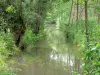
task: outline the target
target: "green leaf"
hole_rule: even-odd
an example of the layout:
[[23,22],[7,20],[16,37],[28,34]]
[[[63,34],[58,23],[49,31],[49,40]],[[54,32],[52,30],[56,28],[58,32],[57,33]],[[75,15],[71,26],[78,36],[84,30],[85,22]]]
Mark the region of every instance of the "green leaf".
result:
[[14,12],[15,8],[15,7],[11,5],[12,6],[9,6],[7,7],[6,12],[10,13]]

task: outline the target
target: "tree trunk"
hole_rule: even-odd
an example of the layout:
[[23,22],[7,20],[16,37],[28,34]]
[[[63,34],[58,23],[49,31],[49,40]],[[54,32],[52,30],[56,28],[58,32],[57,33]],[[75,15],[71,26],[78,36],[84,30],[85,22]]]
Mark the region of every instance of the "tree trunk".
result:
[[86,46],[90,45],[89,44],[89,40],[88,31],[88,14],[87,5],[88,1],[86,0],[85,1],[85,29],[86,41]]
[[75,1],[72,0],[71,8],[70,11],[69,20],[68,24],[70,25],[72,15],[73,3]]
[[[89,47],[89,40],[88,27],[88,12],[87,8],[88,2],[89,1],[85,0],[85,29],[86,41],[86,51]],[[87,73],[86,75],[89,75],[88,69],[87,71],[86,69]],[[88,64],[88,61],[85,61],[85,64]]]
[[100,13],[98,13],[98,22],[100,25]]
[[76,17],[78,22],[78,16],[79,6],[78,8],[79,5],[78,0],[77,1],[77,16]]

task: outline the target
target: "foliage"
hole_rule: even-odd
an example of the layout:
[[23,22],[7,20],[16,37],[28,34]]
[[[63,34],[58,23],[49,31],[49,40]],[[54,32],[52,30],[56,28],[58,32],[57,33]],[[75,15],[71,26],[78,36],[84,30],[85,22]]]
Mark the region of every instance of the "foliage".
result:
[[33,34],[33,30],[30,28],[28,28],[25,33],[24,36],[24,40],[23,38],[25,44],[26,43],[28,45],[33,45],[31,46],[35,47],[35,43],[40,40],[45,38],[44,35],[43,31],[40,32],[43,32],[37,35]]
[[[34,48],[39,40],[41,40],[45,38],[44,28],[44,24],[50,28],[51,26],[51,30],[49,29],[46,30],[46,31],[49,36],[49,40],[53,47],[55,48],[55,47],[59,48],[60,50],[60,47],[57,47],[58,46],[62,46],[63,42],[64,44],[68,44],[72,46],[74,45],[76,49],[73,50],[75,50],[83,52],[83,59],[84,63],[83,68],[85,69],[84,74],[85,75],[99,75],[100,73],[100,31],[100,26],[97,22],[97,19],[94,18],[94,15],[92,18],[91,16],[93,9],[96,9],[95,13],[96,15],[100,13],[100,1],[96,0],[87,0],[85,1],[88,1],[88,8],[89,15],[88,13],[89,18],[88,25],[88,30],[89,44],[89,48],[85,50],[86,42],[85,24],[85,20],[80,18],[77,21],[73,20],[77,18],[73,18],[78,16],[74,15],[73,14],[73,13],[76,14],[76,4],[77,2],[75,1],[78,1],[79,5],[79,9],[78,13],[82,14],[81,8],[84,8],[84,2],[85,0],[76,0],[74,1],[75,7],[74,6],[71,12],[71,2],[74,0],[22,0],[0,0],[0,73],[3,73],[1,75],[9,75],[11,74],[7,63],[6,62],[10,55],[11,56],[16,55],[19,51],[17,47],[15,45],[15,41],[13,41],[13,37],[14,37],[13,33],[16,33],[16,30],[20,30],[21,30],[21,26],[23,28],[25,32],[26,33],[19,31],[18,35],[22,35],[23,39],[20,40],[24,42],[23,43],[27,45],[31,45]],[[37,34],[34,33],[35,29],[36,31],[38,28],[39,33]],[[28,26],[24,29],[23,26],[27,24]],[[74,72],[75,75],[78,75],[78,72]],[[14,31],[12,31],[14,27],[17,29]],[[60,53],[61,52],[65,52],[61,49]],[[65,47],[66,45],[63,46],[64,48]],[[98,17],[96,16],[95,16],[96,18]],[[16,37],[21,37],[19,36],[18,36]],[[84,19],[84,14],[83,17]],[[58,50],[57,48],[56,51]],[[54,33],[53,31],[54,29]]]
[[12,6],[7,7],[6,12],[11,13],[13,13],[15,9],[14,6],[10,5]]
[[85,57],[84,55],[85,65],[84,63],[83,67],[85,70],[85,74],[92,75],[99,75],[100,73],[100,44],[99,43],[97,44],[94,46],[93,45],[91,49],[90,47],[90,49],[85,51]]
[[[11,71],[10,69],[14,69],[11,67],[10,68],[7,62],[7,58],[8,60],[9,56],[13,56],[17,54],[18,52],[19,54],[19,50],[14,46],[14,41],[12,41],[12,36],[11,38],[12,35],[8,32],[6,35],[4,32],[0,33],[0,75],[12,75],[10,74],[16,75],[12,72]],[[10,63],[10,62],[9,61],[9,63]]]
[[[100,46],[99,39],[100,33],[99,35],[100,32],[99,27],[100,29],[100,25],[95,25],[97,24],[96,23],[92,21],[89,23],[89,41],[90,39],[89,44],[89,48],[86,50],[84,50],[84,58],[83,56],[84,63],[83,68],[85,69],[84,74],[87,75],[85,74],[92,75],[99,75],[100,73]],[[95,23],[94,25],[93,23],[94,23]]]
[[4,31],[5,30],[7,26],[7,22],[5,20],[1,15],[0,17],[0,31]]

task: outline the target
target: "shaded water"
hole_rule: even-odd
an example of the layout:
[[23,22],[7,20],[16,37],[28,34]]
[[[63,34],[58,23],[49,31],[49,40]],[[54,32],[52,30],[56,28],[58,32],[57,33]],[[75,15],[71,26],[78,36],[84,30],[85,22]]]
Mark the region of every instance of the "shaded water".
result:
[[[49,30],[46,32],[50,33],[46,36],[48,36],[47,39],[41,41],[37,43],[37,46],[38,54],[35,59],[34,59],[29,63],[26,61],[23,60],[25,59],[20,60],[20,64],[26,64],[26,66],[19,66],[19,69],[20,67],[22,71],[19,72],[19,75],[75,75],[76,71],[77,72],[79,73],[76,75],[82,75],[82,62],[80,58],[81,57],[81,53],[73,46],[71,46],[69,47],[66,43],[65,45],[64,40],[65,42],[63,34],[58,30],[55,28],[54,27],[52,28],[48,27],[50,28],[46,30]],[[34,55],[33,57],[34,58]]]

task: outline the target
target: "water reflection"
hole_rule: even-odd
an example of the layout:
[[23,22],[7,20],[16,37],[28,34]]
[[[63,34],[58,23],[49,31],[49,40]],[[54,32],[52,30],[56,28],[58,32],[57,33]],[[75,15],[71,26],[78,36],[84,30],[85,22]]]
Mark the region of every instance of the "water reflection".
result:
[[50,52],[50,53],[46,55],[46,58],[44,54],[44,57],[40,57],[40,59],[43,61],[39,61],[39,62],[34,60],[30,63],[28,63],[22,60],[21,63],[23,64],[24,63],[28,65],[26,66],[21,66],[19,67],[23,70],[21,72],[20,70],[20,75],[74,75],[74,72],[78,72],[80,75],[82,75],[82,70],[81,66],[82,64],[81,60],[72,54],[68,53],[58,53],[54,51]]

